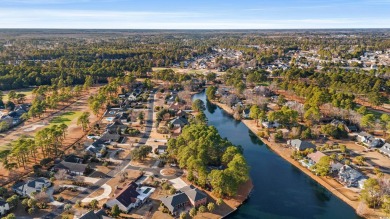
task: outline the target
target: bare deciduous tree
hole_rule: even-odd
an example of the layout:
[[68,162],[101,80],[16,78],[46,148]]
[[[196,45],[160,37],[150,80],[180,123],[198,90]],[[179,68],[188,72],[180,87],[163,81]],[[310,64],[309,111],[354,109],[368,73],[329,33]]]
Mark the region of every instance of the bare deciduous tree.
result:
[[56,174],[53,176],[58,180],[63,180],[67,178],[68,176],[68,174],[66,170],[62,169],[60,170],[58,170]]
[[48,203],[50,201],[49,196],[46,192],[40,192],[38,193],[34,196],[34,199],[39,203]]

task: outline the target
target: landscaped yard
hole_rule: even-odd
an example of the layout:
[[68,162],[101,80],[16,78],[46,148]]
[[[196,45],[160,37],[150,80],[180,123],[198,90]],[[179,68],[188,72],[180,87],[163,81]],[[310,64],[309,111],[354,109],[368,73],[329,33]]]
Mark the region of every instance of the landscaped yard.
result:
[[67,125],[68,125],[74,120],[81,116],[82,112],[80,111],[73,111],[69,112],[66,112],[62,114],[59,116],[55,117],[49,122],[49,126],[47,127],[50,127],[54,125],[61,125],[59,124],[63,123]]

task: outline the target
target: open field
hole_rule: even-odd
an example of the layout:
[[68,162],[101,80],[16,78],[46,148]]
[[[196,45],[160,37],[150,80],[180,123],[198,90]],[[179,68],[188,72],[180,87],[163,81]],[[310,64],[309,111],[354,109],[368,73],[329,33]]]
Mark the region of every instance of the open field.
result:
[[[25,94],[26,96],[26,100],[31,100],[32,98],[32,92],[33,88],[26,88],[24,89],[13,90],[17,93]],[[10,99],[8,99],[8,93],[11,91],[3,91],[4,97],[3,96],[3,101],[6,102]]]
[[191,69],[173,68],[167,68],[159,67],[155,67],[151,69],[154,71],[160,71],[166,69],[171,69],[177,73],[181,73],[198,74],[204,74],[209,72],[213,72],[218,74],[222,74],[225,72],[218,72],[218,71],[214,69],[215,70],[203,69]]
[[[12,129],[6,132],[1,134],[0,141],[0,150],[9,149],[9,143],[23,136],[32,137],[40,130],[47,127],[64,123],[68,126],[66,137],[63,143],[63,149],[67,148],[81,138],[85,134],[82,130],[80,126],[77,125],[77,119],[83,112],[90,111],[86,99],[91,95],[95,94],[99,87],[93,87],[88,93],[84,93],[80,98],[71,102],[70,105],[64,106],[59,109],[49,111],[45,113],[44,117],[31,119]],[[36,163],[36,160],[31,159],[27,163],[26,169],[19,168],[12,173],[15,174],[24,174],[31,170],[31,166]],[[0,164],[0,179],[2,183],[6,183],[10,178],[10,173],[4,170]],[[91,113],[90,122],[93,123],[98,120],[98,117]],[[38,154],[37,160],[41,159],[41,155]]]
[[59,116],[55,117],[50,121],[48,126],[46,127],[52,127],[54,125],[58,125],[62,123],[68,125],[73,121],[80,117],[83,112],[79,111],[69,111],[71,112],[66,112],[62,114]]

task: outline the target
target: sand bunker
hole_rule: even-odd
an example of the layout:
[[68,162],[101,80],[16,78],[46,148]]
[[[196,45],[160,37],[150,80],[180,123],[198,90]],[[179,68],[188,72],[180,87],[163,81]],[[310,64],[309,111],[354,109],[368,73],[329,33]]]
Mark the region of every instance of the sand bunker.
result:
[[45,125],[40,124],[38,125],[33,125],[23,130],[25,132],[30,132],[36,130],[38,128],[45,126]]

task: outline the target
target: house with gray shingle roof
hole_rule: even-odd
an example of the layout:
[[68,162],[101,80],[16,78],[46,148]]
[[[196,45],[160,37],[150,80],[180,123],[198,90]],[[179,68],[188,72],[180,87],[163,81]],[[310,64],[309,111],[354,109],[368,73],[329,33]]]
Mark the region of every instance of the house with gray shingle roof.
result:
[[190,201],[186,194],[181,192],[170,196],[168,196],[164,197],[160,199],[165,207],[169,210],[171,214],[175,215],[178,211],[180,208],[184,208],[191,205]]
[[107,201],[106,205],[111,208],[115,205],[118,205],[119,209],[125,212],[127,212],[134,208],[135,208],[143,204],[150,196],[155,190],[155,188],[149,187],[144,186],[140,187],[133,181],[127,187],[122,189],[119,193],[112,198]]
[[9,212],[10,206],[9,208],[9,203],[6,202],[0,199],[0,216],[4,216],[3,215],[7,214],[8,210]]
[[301,139],[295,139],[287,141],[287,144],[291,146],[296,150],[300,151],[304,151],[304,150],[312,148],[315,149],[316,147],[315,145],[309,142],[300,140]]
[[116,120],[112,123],[107,125],[106,130],[110,133],[117,133],[118,129],[120,129],[122,133],[128,128],[128,126],[123,124],[120,120]]
[[390,144],[388,143],[386,143],[378,150],[385,155],[389,156],[390,158]]
[[174,119],[169,122],[173,127],[178,128],[182,128],[186,125],[189,124],[188,120],[186,118],[182,117],[178,117]]
[[164,197],[160,199],[165,207],[169,210],[171,214],[176,215],[179,211],[179,210],[188,206],[198,207],[201,205],[206,205],[207,201],[207,195],[200,190],[192,186],[187,186],[183,188],[179,191],[180,192],[173,195]]
[[119,209],[123,211],[127,212],[131,209],[136,207],[140,205],[140,201],[137,197],[140,195],[137,191],[138,186],[135,182],[131,182],[127,187],[122,189],[115,197],[109,200],[106,204],[108,206],[112,208],[115,204],[118,205]]
[[12,188],[13,191],[18,194],[25,197],[31,197],[31,194],[34,193],[38,193],[42,191],[44,187],[45,188],[49,188],[52,185],[50,181],[48,179],[41,177],[28,181],[27,183],[23,182],[15,184]]
[[363,174],[351,167],[347,165],[344,165],[339,171],[338,175],[338,179],[340,182],[348,187],[358,187],[361,183],[358,182],[366,179],[365,178]]
[[87,164],[77,163],[62,161],[61,162],[55,165],[54,168],[56,170],[65,169],[68,173],[78,175],[83,175],[86,171],[89,168]]
[[76,216],[73,218],[78,219],[114,219],[111,217],[107,216],[106,211],[105,213],[104,209],[101,209],[95,212],[94,210],[91,210],[87,212],[86,213],[81,215],[80,217]]

